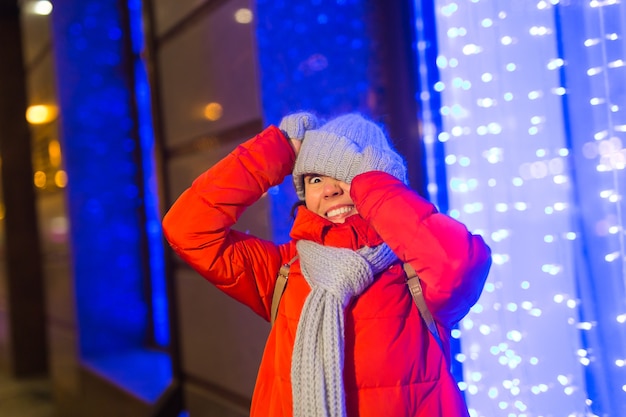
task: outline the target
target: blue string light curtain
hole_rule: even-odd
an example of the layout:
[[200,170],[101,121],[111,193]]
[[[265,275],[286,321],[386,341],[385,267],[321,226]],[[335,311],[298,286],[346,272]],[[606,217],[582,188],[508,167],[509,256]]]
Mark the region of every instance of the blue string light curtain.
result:
[[574,186],[578,220],[581,233],[581,253],[577,268],[583,348],[580,353],[587,376],[587,391],[590,407],[595,415],[626,416],[626,203],[623,196],[626,190],[626,50],[623,38],[626,33],[626,7],[623,3],[611,1],[583,1],[559,5],[555,10],[564,65],[562,71],[566,95],[566,120],[574,165]]
[[428,47],[435,43],[439,53],[423,69],[435,83],[421,83],[421,95],[428,164],[438,164],[437,147],[445,148],[446,183],[438,183],[431,176],[428,190],[435,195],[442,186],[448,190],[449,213],[485,237],[493,250],[494,265],[482,297],[455,333],[463,348],[456,358],[463,363],[464,379],[459,385],[465,392],[472,416],[530,416],[534,415],[603,416],[626,416],[625,328],[626,314],[624,227],[624,192],[626,188],[624,122],[624,6],[614,1],[583,1],[560,4],[558,0],[529,2],[416,0],[416,11],[433,9],[437,30],[430,34],[423,31],[425,15],[417,15],[416,28],[422,37],[416,52],[423,58]]

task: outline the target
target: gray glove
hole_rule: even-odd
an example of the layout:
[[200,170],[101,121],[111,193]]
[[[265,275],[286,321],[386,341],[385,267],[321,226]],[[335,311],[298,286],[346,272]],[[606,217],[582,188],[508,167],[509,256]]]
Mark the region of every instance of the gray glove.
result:
[[283,117],[279,125],[279,129],[290,139],[303,140],[306,132],[308,130],[316,129],[319,124],[317,117],[311,113],[307,112],[298,112]]

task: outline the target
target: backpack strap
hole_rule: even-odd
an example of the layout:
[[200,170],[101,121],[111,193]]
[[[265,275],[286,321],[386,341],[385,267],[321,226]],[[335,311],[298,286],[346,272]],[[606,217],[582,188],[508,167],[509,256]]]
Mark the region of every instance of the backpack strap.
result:
[[408,263],[404,263],[403,266],[405,272],[407,276],[407,284],[412,295],[414,301],[419,311],[422,318],[430,331],[443,351],[443,345],[437,326],[431,313],[426,304],[419,278],[414,268]]
[[[426,304],[419,278],[414,268],[408,263],[404,263],[403,268],[407,277],[407,283],[413,299],[421,316],[430,332],[436,340],[439,346],[443,349],[443,344],[437,327],[433,317]],[[290,267],[298,257],[298,254],[287,263],[281,266],[277,279],[272,300],[271,313],[271,326],[275,322],[280,301],[287,284]]]
[[285,290],[287,284],[290,267],[295,261],[298,257],[296,254],[288,263],[281,265],[277,278],[272,299],[270,323],[273,327],[274,322],[275,322],[281,298]]

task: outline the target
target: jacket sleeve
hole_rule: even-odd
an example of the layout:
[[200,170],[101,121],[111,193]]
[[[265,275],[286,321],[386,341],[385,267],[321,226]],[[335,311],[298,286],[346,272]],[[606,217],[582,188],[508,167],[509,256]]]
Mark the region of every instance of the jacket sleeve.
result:
[[437,212],[435,206],[420,196],[392,175],[378,171],[372,171],[356,176],[351,185],[351,196],[360,215],[365,218],[402,261],[410,263],[415,269],[420,278],[426,302],[434,317],[441,324],[450,328],[465,316],[478,299],[483,289],[491,264],[491,253],[481,236],[471,234],[463,224],[448,216]]
[[174,251],[195,270],[218,288],[237,300],[245,304],[262,317],[269,319],[271,299],[277,274],[283,258],[287,257],[288,245],[277,246],[271,242],[231,229],[245,209],[260,198],[270,187],[280,184],[293,167],[295,154],[291,145],[277,127],[271,126],[258,135],[239,146],[222,160],[202,174],[180,196],[165,215],[163,222],[164,235]]

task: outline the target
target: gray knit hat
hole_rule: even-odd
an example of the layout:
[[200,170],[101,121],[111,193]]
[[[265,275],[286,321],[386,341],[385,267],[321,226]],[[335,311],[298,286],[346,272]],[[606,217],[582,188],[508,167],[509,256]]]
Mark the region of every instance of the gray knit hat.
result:
[[318,174],[331,177],[340,180],[349,184],[356,175],[373,170],[384,171],[407,183],[407,171],[403,158],[395,152],[382,129],[375,123],[364,118],[358,114],[347,114],[336,118],[323,125],[319,129],[307,130],[293,170],[293,179],[297,194],[300,199],[304,201],[304,174]]

